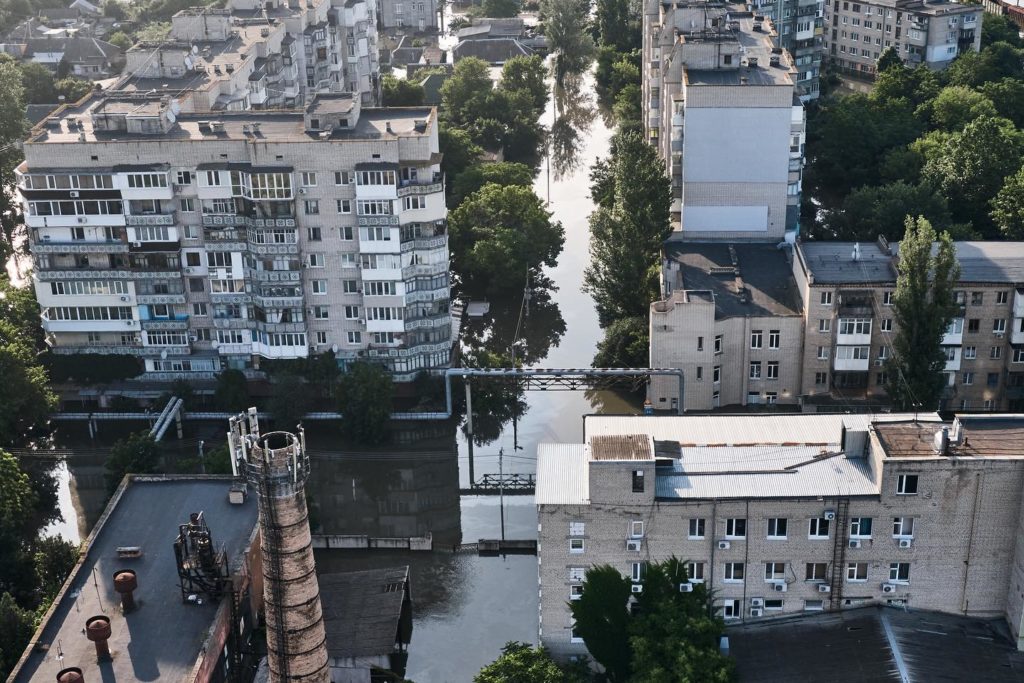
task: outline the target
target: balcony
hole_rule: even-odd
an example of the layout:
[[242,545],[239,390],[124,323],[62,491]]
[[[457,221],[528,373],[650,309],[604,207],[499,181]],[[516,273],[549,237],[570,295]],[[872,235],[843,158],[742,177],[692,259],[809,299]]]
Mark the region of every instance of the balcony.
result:
[[149,319],[145,319],[140,321],[142,329],[148,331],[167,330],[179,331],[188,329],[188,316],[184,315],[179,315],[171,318]]
[[184,293],[174,293],[152,294],[138,294],[136,298],[139,305],[159,305],[182,304],[186,304],[186,297]]
[[940,343],[944,346],[961,346],[963,339],[963,332],[964,318],[954,318],[950,325],[947,329]]
[[213,342],[214,347],[220,355],[233,355],[240,354],[251,355],[253,351],[253,345],[250,343],[240,343],[236,344],[232,343],[225,343]]
[[399,187],[397,193],[398,198],[414,195],[422,195],[435,193],[444,191],[444,184],[442,180],[434,180],[436,181],[423,183],[417,182],[402,181],[408,183]]
[[1024,318],[1018,318],[1016,317],[1011,320],[1010,340],[1012,344],[1024,344]]
[[138,331],[139,323],[135,320],[50,320],[44,317],[42,321],[42,326],[45,331],[57,333],[64,332],[129,332]]
[[124,226],[126,217],[119,213],[102,214],[64,215],[41,215],[28,214],[24,215],[25,224],[31,228],[62,227],[99,227]]
[[414,250],[428,250],[443,247],[447,245],[447,234],[433,237],[418,238],[401,242],[401,251],[403,253]]
[[263,282],[299,282],[301,279],[301,271],[297,270],[292,271],[254,270],[249,272],[252,277],[258,281]]
[[946,362],[944,368],[945,371],[959,371],[961,367],[961,348],[958,346],[951,346],[943,348],[946,354]]
[[202,217],[202,225],[205,227],[219,227],[246,226],[246,217],[238,215],[218,214],[204,214]]
[[408,279],[413,277],[438,275],[449,272],[447,263],[434,263],[432,264],[414,264],[402,268],[402,279]]
[[834,350],[833,369],[837,371],[867,371],[870,367],[870,346],[861,346],[837,345]]
[[36,254],[73,253],[88,253],[92,254],[103,253],[126,253],[130,246],[123,240],[110,240],[90,242],[80,241],[56,241],[45,238],[31,243],[31,252]]
[[410,304],[415,303],[426,303],[447,300],[450,296],[450,290],[446,287],[441,289],[431,290],[420,290],[406,293],[405,298],[406,303]]
[[171,226],[175,224],[176,212],[172,212],[160,214],[125,215],[125,219],[127,226]]
[[383,216],[357,216],[357,225],[361,227],[376,226],[398,226],[400,222],[398,215],[385,215]]
[[427,316],[416,318],[407,318],[405,321],[405,330],[425,329],[443,327],[451,324],[451,315],[446,313],[431,316]]

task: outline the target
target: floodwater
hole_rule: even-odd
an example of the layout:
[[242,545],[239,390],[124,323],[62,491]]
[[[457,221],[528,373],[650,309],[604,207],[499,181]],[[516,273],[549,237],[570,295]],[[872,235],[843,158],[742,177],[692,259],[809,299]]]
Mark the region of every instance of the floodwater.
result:
[[[472,482],[487,473],[534,473],[538,443],[581,439],[583,415],[594,412],[637,413],[640,405],[615,394],[549,390],[525,392],[525,406],[514,426],[507,423],[474,449],[473,458],[462,429],[452,422],[409,425],[400,436],[403,445],[369,451],[346,449],[333,427],[318,425],[306,430],[314,471],[309,483],[312,520],[322,533],[399,537],[433,535],[433,552],[378,551],[317,551],[319,573],[375,567],[410,565],[415,622],[405,676],[416,683],[464,683],[499,654],[503,644],[511,640],[537,642],[537,564],[534,556],[482,557],[454,546],[502,535],[502,510],[497,496],[460,495]],[[589,167],[596,158],[607,155],[611,132],[596,114],[588,126],[578,124],[587,117],[585,102],[576,101],[574,149],[578,163],[561,178],[543,166],[534,186],[539,196],[550,199],[550,209],[566,230],[565,247],[557,266],[546,273],[556,289],[532,292],[530,306],[519,324],[523,347],[530,350],[528,366],[552,368],[589,367],[601,334],[591,298],[581,291],[583,272],[588,262]],[[64,445],[77,453],[59,468],[61,508],[66,521],[50,529],[74,541],[86,535],[103,508],[103,469],[94,444],[75,430],[62,427]],[[537,519],[533,496],[504,496],[504,536],[510,539],[535,539]],[[521,302],[492,302],[493,329],[517,326]],[[188,425],[183,452],[189,452],[199,438],[222,431],[217,425]],[[589,76],[575,92],[593,94],[593,82]],[[117,432],[103,424],[103,440],[109,444]],[[543,122],[550,127],[555,115],[552,102]]]

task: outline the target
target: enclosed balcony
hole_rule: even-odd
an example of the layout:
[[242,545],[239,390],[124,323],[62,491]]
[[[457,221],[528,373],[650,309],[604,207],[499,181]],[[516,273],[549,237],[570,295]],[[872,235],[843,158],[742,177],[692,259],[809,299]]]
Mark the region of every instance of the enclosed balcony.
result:
[[837,345],[834,350],[834,355],[833,368],[837,371],[867,371],[870,367],[870,346],[864,345],[858,345],[854,346],[846,345]]
[[944,335],[941,342],[942,346],[958,346],[962,344],[963,334],[964,319],[962,318],[954,318]]
[[850,346],[853,345],[865,345],[871,343],[872,320],[869,318],[852,318],[840,317],[838,321],[837,330],[837,344]]

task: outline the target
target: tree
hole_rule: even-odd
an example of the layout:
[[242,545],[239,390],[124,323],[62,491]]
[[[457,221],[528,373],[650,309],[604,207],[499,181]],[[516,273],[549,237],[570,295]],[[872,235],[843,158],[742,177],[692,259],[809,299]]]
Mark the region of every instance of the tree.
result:
[[992,201],[992,219],[1004,238],[1014,240],[1024,239],[1024,168],[1007,178],[996,196]]
[[36,62],[26,62],[21,65],[21,80],[26,96],[27,104],[54,104],[58,102],[58,95],[52,70]]
[[240,370],[228,368],[224,370],[218,375],[214,398],[216,405],[223,410],[231,412],[241,412],[252,406],[249,392],[248,381],[244,373]]
[[14,252],[15,233],[22,229],[20,207],[19,202],[14,199],[15,178],[14,169],[21,161],[21,143],[27,129],[25,114],[24,88],[22,84],[22,74],[17,63],[10,59],[5,59],[0,62],[0,261],[5,262],[10,254]]
[[146,474],[158,472],[160,457],[156,443],[147,431],[140,431],[116,442],[112,447],[106,461],[108,492],[113,493],[117,488],[126,474]]
[[382,85],[382,105],[388,107],[406,107],[423,105],[425,98],[425,92],[422,85],[405,79],[400,79],[391,74],[384,74],[381,81]]
[[504,18],[515,17],[521,12],[521,4],[520,0],[483,0],[481,7],[482,8],[483,16],[491,18]]
[[594,12],[594,24],[598,44],[603,48],[610,48],[618,52],[626,52],[641,48],[641,30],[639,16],[639,5],[628,0],[597,0]]
[[949,86],[940,91],[931,104],[931,118],[934,125],[940,129],[950,131],[962,130],[967,124],[983,116],[996,117],[997,113],[994,104],[984,95],[978,92],[962,86]]
[[293,430],[311,408],[315,397],[311,394],[309,384],[300,376],[293,373],[285,373],[274,378],[271,396],[267,403],[267,409],[271,413],[276,429],[287,430]]
[[564,244],[564,230],[560,222],[552,221],[551,214],[531,188],[516,185],[504,186],[489,183],[468,198],[449,216],[450,245],[453,255],[453,267],[458,273],[462,283],[469,291],[493,294],[521,291],[528,272],[536,276],[543,267],[554,267]]
[[3,494],[0,498],[0,535],[7,536],[12,533],[19,533],[31,515],[37,500],[36,494],[32,488],[28,474],[22,470],[16,458],[6,451],[0,449],[0,490]]
[[906,216],[923,216],[939,229],[946,229],[953,223],[949,207],[944,197],[928,184],[912,185],[903,181],[897,181],[883,186],[858,188],[850,193],[844,201],[840,210],[827,213],[825,220],[826,234],[829,239],[853,241],[873,241],[882,234],[894,242],[902,239]]
[[614,321],[604,331],[604,338],[598,342],[597,349],[593,362],[593,367],[602,368],[628,368],[647,367],[649,363],[649,334],[647,317],[630,317]]
[[0,595],[0,678],[6,678],[17,663],[25,647],[29,642],[35,630],[35,616],[32,610],[24,609],[18,605],[13,596],[3,591]]
[[538,117],[544,112],[549,98],[547,85],[545,80],[546,68],[540,57],[536,55],[517,56],[506,61],[502,69],[502,74],[498,88],[509,91],[522,91],[529,95],[535,115]]
[[544,30],[551,53],[555,55],[553,66],[553,70],[556,83],[561,83],[567,74],[582,74],[589,65],[594,56],[595,48],[593,39],[587,30],[587,23],[589,15],[589,0],[541,0],[541,12],[545,19]]
[[0,402],[0,446],[14,444],[28,431],[44,423],[50,413],[56,406],[58,397],[50,390],[46,371],[39,365],[35,350],[19,334],[19,330],[6,321],[0,320],[0,375],[3,379],[3,398]]
[[946,72],[948,83],[952,85],[962,85],[974,88],[988,82],[996,81],[1005,77],[1020,78],[1022,74],[1022,67],[1020,50],[1005,42],[996,42],[984,48],[979,52],[969,51],[962,53],[951,63]]
[[1019,33],[1019,28],[1005,16],[985,12],[982,16],[982,47],[998,42],[1004,42],[1019,48],[1023,46]]
[[582,683],[584,679],[579,670],[573,671],[561,668],[553,659],[544,647],[535,647],[519,642],[508,642],[502,649],[502,655],[496,660],[482,669],[474,678],[474,683]]
[[447,185],[450,191],[456,178],[467,168],[477,162],[483,151],[479,146],[474,143],[470,135],[465,131],[442,123],[439,128],[439,146],[443,155],[442,162],[442,169],[447,177]]
[[669,217],[671,194],[668,178],[654,148],[645,143],[640,133],[618,133],[613,140],[611,160],[593,169],[591,192],[600,206],[590,215],[591,246],[591,262],[584,274],[584,289],[594,297],[600,323],[605,327],[622,318],[638,317],[646,320],[650,303],[657,296],[659,257],[662,243],[671,232]]
[[66,101],[70,103],[77,102],[90,93],[94,87],[92,82],[83,79],[72,77],[59,80],[55,84],[58,94],[64,96]]
[[966,125],[962,132],[951,135],[926,161],[922,170],[923,178],[941,191],[948,200],[957,220],[970,222],[987,237],[994,236],[989,216],[989,203],[1002,186],[1004,178],[1020,169],[1022,148],[1021,135],[1009,120],[984,116]]
[[903,62],[899,55],[895,46],[890,46],[883,51],[876,64],[876,71],[880,74],[891,68],[899,66],[903,67]]
[[123,4],[117,0],[108,0],[103,3],[103,12],[104,16],[115,19],[117,21],[123,21],[127,18],[127,14]]
[[117,31],[108,37],[107,41],[119,48],[122,51],[127,51],[133,44],[132,40],[127,34],[122,31]]
[[465,198],[471,195],[487,184],[508,185],[516,185],[526,187],[531,187],[534,179],[534,170],[526,164],[506,162],[479,164],[470,167],[456,177],[455,182],[450,184],[451,201],[448,208],[457,208]]
[[630,620],[628,604],[631,594],[631,583],[610,565],[601,565],[586,570],[581,598],[571,602],[570,607],[577,634],[583,639],[591,656],[605,668],[609,680],[614,683],[628,681],[631,671],[631,655],[628,632]]
[[642,111],[641,104],[642,92],[639,84],[631,83],[621,89],[615,99],[613,107],[613,112],[615,120],[623,125],[628,125],[638,123],[642,121]]
[[479,102],[494,88],[490,76],[488,63],[475,57],[468,57],[457,61],[451,75],[441,87],[442,109],[448,121],[456,127],[461,128],[471,122],[479,107]]
[[390,416],[393,410],[392,400],[394,388],[393,381],[382,366],[372,363],[358,362],[349,366],[348,372],[341,376],[337,391],[339,412],[342,412],[342,429],[351,439],[364,444],[378,444],[388,439]]
[[[946,231],[937,237],[934,229],[926,219],[907,217],[905,235],[900,243],[897,280],[893,304],[893,317],[897,326],[893,341],[893,355],[886,364],[887,390],[895,410],[933,410],[938,407],[945,381],[943,370],[946,360],[941,344],[941,339],[958,310],[954,290],[960,271],[951,237]],[[937,240],[937,251],[932,249]]]
[[986,83],[980,87],[981,93],[990,99],[994,105],[998,115],[1011,120],[1017,128],[1024,127],[1024,82],[1018,79],[1006,78],[999,81]]
[[78,549],[74,544],[57,536],[39,538],[35,544],[33,555],[37,585],[46,602],[52,600],[57,594],[77,562],[79,554]]
[[0,275],[0,321],[5,321],[16,329],[17,339],[38,352],[46,348],[43,330],[40,324],[40,307],[34,293],[34,288],[31,284],[23,287],[14,286],[6,276]]

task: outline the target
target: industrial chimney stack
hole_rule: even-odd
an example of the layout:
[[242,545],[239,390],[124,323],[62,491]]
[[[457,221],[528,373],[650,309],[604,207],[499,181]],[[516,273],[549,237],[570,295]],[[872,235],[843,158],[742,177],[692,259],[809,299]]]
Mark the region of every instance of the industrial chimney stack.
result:
[[272,432],[260,435],[255,408],[233,419],[229,436],[235,476],[244,476],[257,493],[262,546],[268,661],[271,680],[276,682],[328,683],[330,679],[323,617],[312,546],[304,488],[309,469],[304,433]]

